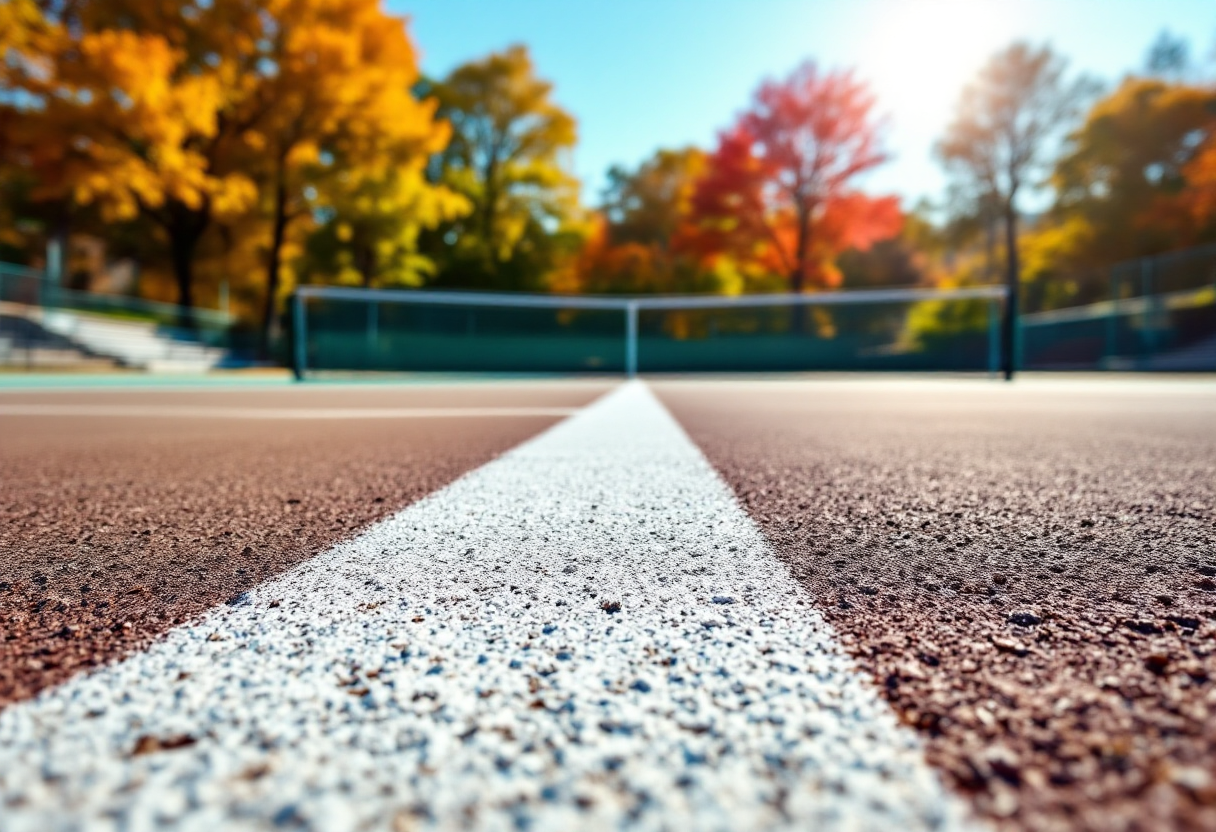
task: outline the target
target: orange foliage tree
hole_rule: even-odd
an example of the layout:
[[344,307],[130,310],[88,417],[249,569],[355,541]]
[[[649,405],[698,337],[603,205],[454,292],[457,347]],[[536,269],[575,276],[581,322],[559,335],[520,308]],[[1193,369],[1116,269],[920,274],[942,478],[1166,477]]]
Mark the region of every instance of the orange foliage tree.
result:
[[705,166],[706,153],[694,147],[659,150],[632,171],[616,165],[609,172],[600,212],[592,217],[588,236],[575,270],[578,280],[572,284],[573,290],[600,293],[670,293],[724,290],[684,246],[688,235],[692,195]]
[[1161,219],[1174,219],[1184,244],[1195,245],[1216,240],[1216,129],[1212,130],[1205,143],[1181,170],[1186,187],[1177,194],[1161,198],[1157,204],[1157,216]]
[[[237,8],[236,3],[214,3],[203,9],[192,5],[152,4],[148,6],[101,0],[66,4],[18,4],[24,13],[6,20],[4,89],[13,92],[4,98],[4,163],[33,179],[32,200],[101,206],[107,222],[123,222],[142,215],[153,221],[166,239],[179,286],[179,303],[192,306],[192,266],[199,239],[217,214],[242,211],[256,200],[256,188],[251,178],[228,163],[235,130],[219,114],[227,113],[220,67],[226,67],[230,77],[242,78],[245,67],[226,63],[242,40],[229,30],[246,28],[258,17],[255,9]],[[212,23],[216,36],[203,42],[187,36],[187,29],[205,30]]]
[[1127,78],[1113,91],[1094,104],[1079,127],[1070,134],[1065,154],[1056,162],[1052,180],[1058,195],[1053,217],[1071,233],[1060,234],[1066,267],[1086,267],[1139,257],[1202,242],[1203,211],[1204,149],[1216,146],[1216,91],[1197,85],[1170,82],[1157,78]]
[[821,72],[813,62],[806,62],[784,80],[764,82],[755,93],[751,107],[722,135],[693,196],[693,216],[697,231],[689,243],[708,257],[727,255],[741,262],[756,262],[787,277],[791,290],[801,292],[810,286],[834,286],[840,281],[833,260],[844,248],[864,248],[899,231],[901,216],[896,197],[868,197],[856,188],[857,177],[887,160],[879,141],[879,125],[873,113],[874,98],[864,83],[847,71]]
[[1178,143],[1162,150],[1173,150],[1169,160],[1173,165],[1173,170],[1167,165],[1159,163],[1150,168],[1161,185],[1155,198],[1140,211],[1136,218],[1138,228],[1161,239],[1168,239],[1175,247],[1207,244],[1216,241],[1216,86],[1204,88],[1190,88],[1189,92],[1199,94],[1203,103],[1203,115]]
[[[187,310],[194,304],[194,268],[205,238],[220,231],[235,239],[270,231],[259,245],[265,261],[263,325],[269,332],[279,298],[282,266],[290,232],[340,208],[355,216],[397,214],[403,222],[373,224],[388,247],[413,249],[414,226],[432,226],[464,209],[464,202],[425,180],[426,159],[445,148],[451,130],[435,114],[437,102],[420,100],[410,91],[420,74],[404,19],[383,12],[381,0],[85,0],[67,3],[21,1],[0,5],[0,165],[28,176],[36,185],[30,199],[95,209],[107,225],[140,223],[165,244],[178,289],[177,300]],[[358,207],[360,199],[384,205],[373,210]]]

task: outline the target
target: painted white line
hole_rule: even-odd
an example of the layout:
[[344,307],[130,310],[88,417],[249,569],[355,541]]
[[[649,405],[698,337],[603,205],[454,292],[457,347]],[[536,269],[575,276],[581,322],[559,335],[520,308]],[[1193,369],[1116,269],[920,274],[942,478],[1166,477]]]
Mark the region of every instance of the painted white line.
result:
[[336,548],[168,636],[144,653],[0,712],[0,796],[5,832],[86,829],[400,829],[565,830],[977,829],[924,762],[915,734],[897,723],[704,458],[642,383],[630,383],[537,438]]
[[162,418],[283,420],[448,418],[558,417],[573,415],[580,408],[568,407],[429,407],[407,408],[258,408],[206,407],[163,405],[65,405],[43,404],[0,404],[0,416],[64,416],[87,417]]

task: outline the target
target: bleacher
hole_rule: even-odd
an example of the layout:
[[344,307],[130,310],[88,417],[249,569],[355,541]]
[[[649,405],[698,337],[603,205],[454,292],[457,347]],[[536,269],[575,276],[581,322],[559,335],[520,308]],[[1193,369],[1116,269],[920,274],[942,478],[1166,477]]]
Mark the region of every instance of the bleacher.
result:
[[96,369],[123,367],[159,372],[203,372],[223,361],[225,350],[205,345],[191,332],[143,321],[123,319],[94,314],[9,303],[0,304],[0,366],[13,366],[34,369]]
[[111,357],[124,366],[152,371],[203,372],[214,367],[224,358],[225,350],[207,346],[189,331],[148,322],[109,318],[102,315],[60,310],[44,310],[40,316],[43,327],[95,355]]

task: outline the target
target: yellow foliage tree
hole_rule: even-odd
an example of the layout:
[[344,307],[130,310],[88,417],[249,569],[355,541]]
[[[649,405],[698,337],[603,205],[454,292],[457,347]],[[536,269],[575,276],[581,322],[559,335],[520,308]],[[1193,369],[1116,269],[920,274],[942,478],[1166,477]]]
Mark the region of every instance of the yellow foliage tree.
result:
[[339,283],[372,286],[420,286],[435,270],[435,264],[417,250],[421,230],[462,217],[471,209],[467,199],[445,188],[432,186],[425,178],[425,160],[417,156],[396,160],[390,155],[382,164],[351,164],[337,157],[318,190],[317,228],[308,236],[301,271],[307,276],[318,274]]
[[445,187],[429,185],[422,174],[426,159],[446,148],[451,130],[434,116],[438,101],[416,99],[411,90],[419,77],[416,56],[402,20],[383,14],[379,0],[276,0],[275,23],[263,48],[260,99],[262,114],[251,130],[269,161],[264,173],[272,220],[263,326],[271,331],[280,287],[281,252],[289,224],[319,207],[338,217],[337,238],[359,235],[365,261],[364,274],[373,275],[375,267],[366,259],[380,247],[405,250],[404,268],[418,270],[420,263],[409,255],[414,252],[418,228],[460,215],[466,204]]
[[20,93],[4,103],[13,118],[5,123],[5,161],[28,172],[35,183],[33,200],[66,200],[79,205],[97,204],[106,219],[121,221],[143,216],[157,223],[167,239],[181,305],[192,307],[193,261],[200,239],[217,215],[245,210],[257,197],[253,178],[230,163],[243,132],[239,113],[249,81],[242,80],[248,64],[243,51],[252,48],[250,33],[260,29],[259,9],[238,0],[139,3],[97,0],[66,5],[32,18],[23,12],[25,32],[32,33],[18,49],[22,59],[9,62],[6,85]]
[[399,166],[411,198],[396,204],[409,210],[438,201],[446,207],[420,210],[421,219],[448,216],[460,206],[436,192],[429,203],[420,165],[447,144],[448,127],[434,117],[436,103],[419,101],[410,91],[418,76],[416,57],[403,20],[383,13],[379,0],[85,0],[40,11],[22,0],[0,12],[0,45],[6,50],[5,87],[20,93],[2,100],[5,161],[30,172],[38,186],[33,196],[98,206],[109,220],[149,219],[163,230],[182,306],[193,305],[193,269],[204,234],[216,227],[263,230],[262,224],[239,221],[255,212],[269,218],[263,322],[270,327],[279,289],[282,255],[291,224],[324,205],[325,195],[343,191],[334,165],[353,171],[344,181],[366,181]]

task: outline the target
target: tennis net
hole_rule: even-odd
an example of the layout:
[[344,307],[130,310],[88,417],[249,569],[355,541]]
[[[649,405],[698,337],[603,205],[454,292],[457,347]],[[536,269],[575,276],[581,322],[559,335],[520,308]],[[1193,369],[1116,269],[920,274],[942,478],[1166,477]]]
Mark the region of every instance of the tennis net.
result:
[[642,372],[841,370],[995,370],[1000,362],[998,331],[1004,296],[1003,287],[987,286],[952,289],[900,289],[736,296],[567,296],[303,286],[295,293],[292,306],[293,358],[297,373],[434,371],[526,373],[618,373],[632,376]]

